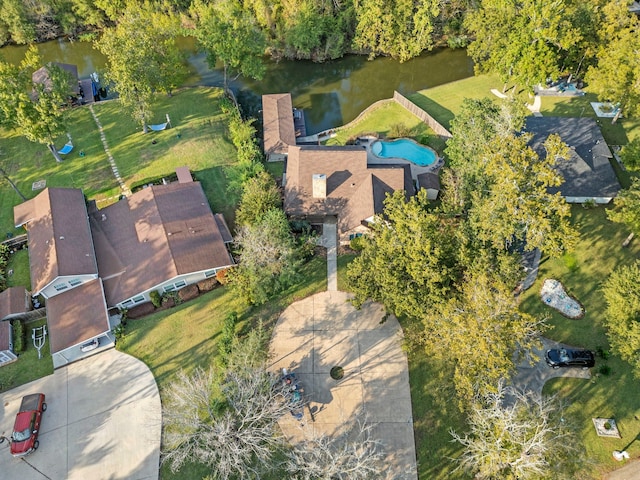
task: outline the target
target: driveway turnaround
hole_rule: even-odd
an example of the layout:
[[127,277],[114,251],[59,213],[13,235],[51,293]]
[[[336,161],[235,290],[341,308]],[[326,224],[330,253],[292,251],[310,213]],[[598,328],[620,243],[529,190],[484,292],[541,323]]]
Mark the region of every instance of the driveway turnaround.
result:
[[[348,303],[348,293],[333,291],[320,293],[292,304],[283,312],[276,325],[271,342],[272,363],[270,368],[275,371],[285,368],[294,373],[302,386],[304,398],[307,402],[303,419],[299,421],[292,417],[286,417],[281,422],[282,431],[293,442],[302,441],[305,435],[320,434],[332,435],[350,420],[366,418],[374,427],[373,434],[381,443],[385,464],[391,468],[387,479],[402,480],[417,480],[415,449],[407,358],[401,347],[403,336],[402,329],[394,316],[386,316],[381,305],[368,302],[358,311]],[[345,376],[336,380],[330,374],[333,367],[340,367]]]
[[0,395],[0,435],[7,437],[11,435],[14,419],[23,395],[40,392],[45,394],[48,407],[43,417],[39,439],[39,450],[23,458],[12,458],[7,441],[0,443],[0,477],[4,479],[37,480],[83,480],[87,479],[116,480],[120,479],[135,480],[158,479],[161,429],[161,409],[158,389],[152,374],[141,361],[112,349],[57,370],[51,375],[22,386]]
[[[591,375],[589,370],[584,370],[581,368],[562,368],[554,369],[548,366],[545,360],[545,353],[548,349],[571,348],[576,348],[542,337],[540,337],[542,348],[538,349],[534,349],[533,353],[538,359],[535,363],[531,364],[528,358],[523,359],[517,367],[516,373],[512,380],[512,386],[517,390],[523,392],[532,392],[540,396],[542,395],[542,390],[545,383],[552,378],[563,377],[590,379]],[[509,405],[513,400],[513,396],[507,395],[504,402]]]

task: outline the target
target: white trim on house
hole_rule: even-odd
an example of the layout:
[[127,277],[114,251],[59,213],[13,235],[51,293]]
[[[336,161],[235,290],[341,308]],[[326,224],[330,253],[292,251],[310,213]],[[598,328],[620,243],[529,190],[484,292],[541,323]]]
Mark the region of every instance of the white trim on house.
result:
[[226,269],[233,266],[233,264],[220,267],[177,276],[127,299],[115,305],[116,308],[123,309],[130,308],[138,304],[150,301],[150,292],[155,291],[161,294],[179,290],[185,287],[206,279],[214,277],[218,271]]
[[38,292],[33,292],[32,296],[41,295],[46,299],[47,299],[98,278],[98,274],[85,274],[81,275],[77,275],[59,276],[54,279],[42,289]]

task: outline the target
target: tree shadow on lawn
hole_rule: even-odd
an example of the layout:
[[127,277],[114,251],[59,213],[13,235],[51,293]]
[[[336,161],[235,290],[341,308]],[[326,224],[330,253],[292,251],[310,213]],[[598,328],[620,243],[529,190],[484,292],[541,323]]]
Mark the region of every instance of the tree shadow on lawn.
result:
[[425,111],[447,129],[451,129],[451,122],[455,116],[453,112],[430,98],[420,93],[416,93],[408,96],[409,100],[414,103]]

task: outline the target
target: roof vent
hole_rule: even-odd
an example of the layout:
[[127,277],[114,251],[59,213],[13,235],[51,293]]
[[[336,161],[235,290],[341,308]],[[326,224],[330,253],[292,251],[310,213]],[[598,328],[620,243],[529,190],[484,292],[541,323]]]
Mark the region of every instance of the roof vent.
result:
[[64,240],[64,236],[60,236],[59,238],[60,240]]
[[106,214],[103,213],[101,217],[101,218],[103,222],[107,220],[107,218]]

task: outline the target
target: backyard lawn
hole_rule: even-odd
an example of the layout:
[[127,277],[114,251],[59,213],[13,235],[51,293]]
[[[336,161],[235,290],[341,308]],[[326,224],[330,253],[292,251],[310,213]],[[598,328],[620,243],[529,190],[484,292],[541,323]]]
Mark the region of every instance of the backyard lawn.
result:
[[[202,183],[213,210],[229,215],[234,209],[223,189],[226,185],[223,168],[235,161],[235,149],[227,138],[225,121],[218,104],[222,94],[218,88],[199,87],[178,90],[173,96],[159,96],[153,107],[157,123],[163,121],[166,113],[170,115],[172,128],[144,135],[141,130],[122,109],[118,101],[108,101],[95,104],[93,108],[103,127],[108,145],[119,171],[127,186],[132,187],[170,175],[180,166],[188,166]],[[47,187],[67,187],[82,188],[87,198],[97,200],[99,208],[115,201],[121,192],[112,171],[100,139],[100,134],[88,106],[68,110],[68,131],[74,143],[74,150],[65,156],[63,163],[57,163],[45,146],[30,142],[12,132],[0,130],[0,164],[25,197],[32,198],[41,190],[32,191],[32,183],[44,179]],[[0,185],[0,236],[4,237],[6,233],[21,233],[13,228],[13,206],[23,201],[5,180]],[[65,134],[55,141],[60,148],[67,140]]]

